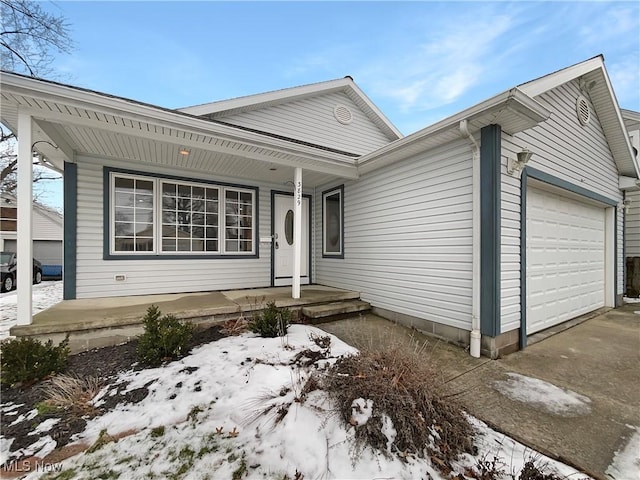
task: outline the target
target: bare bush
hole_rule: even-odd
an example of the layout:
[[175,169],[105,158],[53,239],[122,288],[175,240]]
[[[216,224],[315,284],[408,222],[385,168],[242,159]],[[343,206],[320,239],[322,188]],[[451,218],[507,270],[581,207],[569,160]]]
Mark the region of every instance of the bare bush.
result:
[[58,375],[53,377],[42,386],[46,399],[44,403],[49,406],[68,410],[72,410],[81,415],[88,414],[95,414],[97,410],[92,406],[91,401],[100,391],[104,384],[103,380],[97,377],[80,377],[65,375]]
[[[463,453],[474,454],[473,436],[474,432],[459,406],[451,398],[446,398],[441,394],[437,371],[429,365],[427,360],[403,349],[390,349],[381,351],[367,350],[358,355],[339,359],[324,378],[322,386],[336,402],[340,415],[345,422],[355,426],[356,449],[360,452],[369,445],[386,455],[395,453],[405,457],[410,454],[430,458],[435,467],[445,474],[452,472],[452,463]],[[353,405],[357,398],[372,402],[372,414],[364,424],[353,422]],[[392,423],[396,435],[389,436],[388,418]]]

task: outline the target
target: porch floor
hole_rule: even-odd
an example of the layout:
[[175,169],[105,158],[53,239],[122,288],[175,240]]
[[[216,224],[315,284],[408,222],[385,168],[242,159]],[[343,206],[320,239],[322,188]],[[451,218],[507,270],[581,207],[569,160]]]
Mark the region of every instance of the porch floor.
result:
[[302,285],[300,299],[291,299],[291,287],[279,287],[155,295],[149,295],[68,300],[63,301],[35,315],[31,325],[17,325],[11,328],[10,333],[15,336],[35,336],[101,329],[108,329],[141,324],[141,320],[149,306],[155,304],[163,314],[172,314],[181,319],[192,319],[198,323],[203,320],[211,324],[241,315],[250,316],[252,311],[260,309],[271,301],[275,301],[277,306],[293,308],[342,300],[359,299],[360,293],[321,285]]

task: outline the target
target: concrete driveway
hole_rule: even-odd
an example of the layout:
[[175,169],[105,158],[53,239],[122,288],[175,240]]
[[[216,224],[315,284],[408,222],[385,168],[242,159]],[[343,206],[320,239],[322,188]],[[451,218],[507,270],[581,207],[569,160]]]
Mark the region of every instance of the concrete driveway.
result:
[[[373,315],[323,324],[318,326],[360,348],[402,344],[421,355],[429,355],[442,371],[443,380],[467,410],[496,429],[542,453],[571,465],[596,478],[614,478],[618,480],[632,480],[640,478],[640,464],[629,479],[629,468],[622,472],[617,471],[614,460],[617,453],[633,447],[630,443],[635,434],[635,442],[640,441],[640,312],[640,304],[630,304],[595,317],[499,360],[473,359],[462,349],[426,337]],[[639,462],[640,452],[631,452],[631,459]]]

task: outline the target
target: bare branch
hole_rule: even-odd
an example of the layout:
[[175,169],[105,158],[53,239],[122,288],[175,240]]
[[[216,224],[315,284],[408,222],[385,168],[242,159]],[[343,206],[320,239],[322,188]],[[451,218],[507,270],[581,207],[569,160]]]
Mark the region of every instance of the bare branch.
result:
[[25,72],[33,76],[42,75],[48,70],[54,59],[53,51],[69,53],[74,46],[69,33],[69,26],[64,17],[52,14],[43,9],[38,2],[30,0],[0,0],[0,15],[3,29],[0,33],[0,60],[3,68]]

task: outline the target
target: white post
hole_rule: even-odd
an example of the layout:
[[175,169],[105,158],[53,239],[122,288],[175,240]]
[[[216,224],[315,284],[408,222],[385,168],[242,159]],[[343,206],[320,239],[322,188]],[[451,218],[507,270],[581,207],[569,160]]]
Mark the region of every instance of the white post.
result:
[[18,133],[17,192],[17,307],[17,325],[30,325],[32,321],[32,289],[33,267],[32,236],[32,210],[33,196],[32,187],[33,177],[32,132],[32,120],[29,114],[18,112]]
[[294,256],[293,267],[292,290],[292,298],[296,299],[300,299],[300,280],[301,268],[302,246],[302,205],[303,201],[302,190],[302,169],[296,166],[294,174]]

